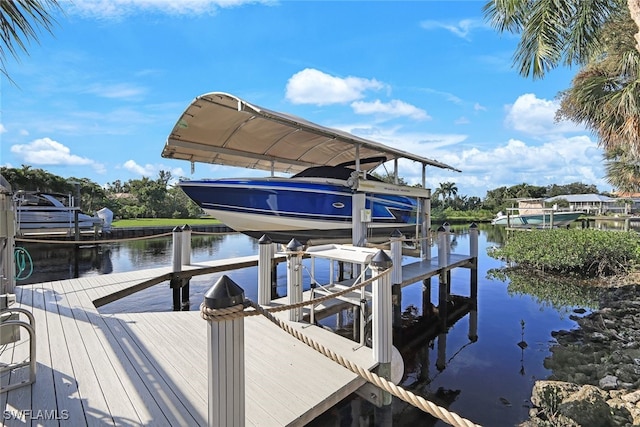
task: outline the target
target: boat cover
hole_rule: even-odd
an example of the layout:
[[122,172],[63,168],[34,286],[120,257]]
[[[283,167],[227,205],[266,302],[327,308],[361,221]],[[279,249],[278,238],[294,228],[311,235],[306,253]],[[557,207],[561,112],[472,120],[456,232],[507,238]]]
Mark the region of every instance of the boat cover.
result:
[[[186,109],[173,128],[163,149],[162,157],[186,160],[193,163],[198,162],[290,173],[297,173],[311,166],[333,166],[361,159],[380,157],[389,160],[404,158],[440,168],[458,170],[446,164],[355,136],[346,132],[321,126],[297,117],[256,106],[232,95],[219,92],[212,92],[197,97]],[[371,170],[380,163],[360,163],[360,170]]]

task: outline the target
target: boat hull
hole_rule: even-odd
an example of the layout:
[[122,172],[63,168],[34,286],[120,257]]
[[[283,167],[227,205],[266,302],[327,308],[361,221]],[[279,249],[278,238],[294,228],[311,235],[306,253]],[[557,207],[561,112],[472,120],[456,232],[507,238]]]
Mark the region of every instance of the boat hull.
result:
[[[274,241],[285,243],[295,238],[302,242],[312,239],[325,241],[350,240],[352,230],[352,190],[347,186],[345,181],[332,179],[300,180],[285,178],[265,178],[261,179],[227,179],[204,181],[184,181],[179,184],[188,196],[209,214],[235,230],[259,238],[265,233]],[[369,235],[373,237],[383,235],[388,238],[395,228],[404,231],[415,226],[416,201],[410,197],[391,195],[367,195],[365,208],[371,210],[371,222],[367,223]]]
[[501,215],[492,220],[492,225],[501,225],[505,226],[509,224],[516,227],[520,226],[537,227],[549,227],[553,221],[553,227],[560,227],[569,225],[583,214],[582,212],[553,212],[553,219],[550,214],[546,213],[542,214],[514,215],[510,215],[508,219],[506,215]]

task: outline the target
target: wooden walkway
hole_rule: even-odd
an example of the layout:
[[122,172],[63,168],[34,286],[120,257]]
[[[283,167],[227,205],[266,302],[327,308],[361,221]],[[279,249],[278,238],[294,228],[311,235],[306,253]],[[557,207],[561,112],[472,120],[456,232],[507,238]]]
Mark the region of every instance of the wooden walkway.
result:
[[[197,311],[101,315],[92,301],[157,275],[165,274],[166,268],[58,281],[17,287],[18,306],[29,309],[36,318],[37,378],[35,383],[0,395],[4,409],[3,423],[8,426],[41,425],[121,425],[190,426],[207,424],[207,323]],[[246,424],[250,426],[303,425],[328,409],[361,386],[365,381],[290,336],[262,317],[245,318],[246,394]],[[299,324],[304,333],[363,367],[373,369],[371,350],[321,328]],[[27,334],[23,333],[21,341],[5,346],[0,358],[3,363],[25,359],[28,355]],[[26,375],[26,367],[2,377],[3,384],[13,383]]]
[[[41,425],[121,425],[190,426],[207,424],[207,323],[197,311],[103,315],[96,306],[142,289],[170,276],[170,268],[152,269],[20,286],[16,288],[17,306],[30,310],[35,317],[37,353],[37,378],[35,383],[0,395],[4,411],[1,423],[8,426]],[[246,422],[247,426],[304,425],[364,385],[364,380],[293,338],[261,316],[245,318]],[[371,350],[319,327],[300,323],[291,323],[307,335],[364,368],[375,368]],[[403,266],[403,285],[423,280],[443,271],[437,259]],[[182,267],[196,274],[225,270],[230,265],[241,267],[257,264],[257,257],[244,257],[231,260],[223,260]],[[14,363],[28,358],[27,334],[22,332],[20,341],[0,347],[0,363]],[[27,367],[1,376],[2,384],[14,383],[27,376]],[[446,270],[458,266],[469,266],[472,257],[451,254]]]

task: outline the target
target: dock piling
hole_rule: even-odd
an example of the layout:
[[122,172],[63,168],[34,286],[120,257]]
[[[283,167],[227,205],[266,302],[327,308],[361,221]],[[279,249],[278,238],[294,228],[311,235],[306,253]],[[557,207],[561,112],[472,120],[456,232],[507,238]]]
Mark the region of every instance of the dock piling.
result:
[[187,224],[186,224],[181,227],[182,232],[181,241],[181,265],[191,265],[191,237],[192,231],[191,227]]
[[[244,343],[244,316],[239,316],[232,319],[226,318],[220,320],[208,319],[208,427],[243,427],[245,423],[245,366]],[[245,300],[243,289],[225,275],[220,278],[206,293],[204,299],[204,304],[209,310],[243,311]]]
[[[188,278],[182,279],[174,275],[170,280],[170,288],[172,289],[173,311],[188,311],[190,307],[190,301],[189,297],[190,287],[190,279]],[[176,226],[172,232],[172,252],[173,256],[172,265],[172,273],[178,273],[182,271],[183,249],[183,229]],[[190,238],[187,244],[190,245]]]
[[270,304],[272,288],[271,284],[272,276],[272,270],[273,246],[272,241],[266,233],[259,240],[258,278],[258,304],[262,306]]
[[446,267],[448,265],[449,261],[450,244],[449,237],[449,233],[443,225],[437,229],[438,235],[438,266],[442,267]]
[[[302,284],[302,265],[303,245],[295,239],[292,239],[287,246],[287,294],[288,304],[293,304],[301,302],[303,293]],[[302,308],[297,308],[289,310],[289,320],[292,321],[298,322],[302,320]]]
[[[378,374],[391,381],[392,340],[392,294],[391,283],[388,275],[380,277],[372,283],[372,332],[373,334],[372,345],[374,360],[379,363],[378,368]],[[393,261],[384,251],[380,250],[373,257],[371,261],[372,274],[379,275],[385,270],[393,266]],[[391,396],[388,392],[384,392],[382,397],[383,405],[391,405]]]

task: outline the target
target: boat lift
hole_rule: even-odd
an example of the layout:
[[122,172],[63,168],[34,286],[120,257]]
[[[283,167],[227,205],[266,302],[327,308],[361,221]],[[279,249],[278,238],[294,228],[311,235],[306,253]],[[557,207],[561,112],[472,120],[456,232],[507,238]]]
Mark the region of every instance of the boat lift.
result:
[[[221,92],[211,92],[196,97],[179,118],[168,137],[162,152],[164,158],[187,160],[191,163],[192,174],[196,162],[217,164],[270,171],[273,176],[276,172],[294,174],[313,166],[334,166],[349,162],[354,164],[357,174],[352,182],[354,191],[352,212],[353,224],[352,240],[354,245],[363,245],[366,239],[366,225],[370,220],[365,205],[365,192],[374,190],[418,198],[422,230],[421,249],[424,257],[428,257],[427,234],[431,226],[430,211],[430,190],[426,189],[426,167],[430,166],[460,172],[460,170],[441,162],[356,136],[343,131],[322,126],[292,115],[278,112],[254,105],[233,95]],[[422,164],[422,188],[398,186],[398,159],[406,159]],[[394,161],[395,184],[377,183],[366,179],[366,172],[388,161]],[[362,159],[381,158],[379,163],[366,163]]]

